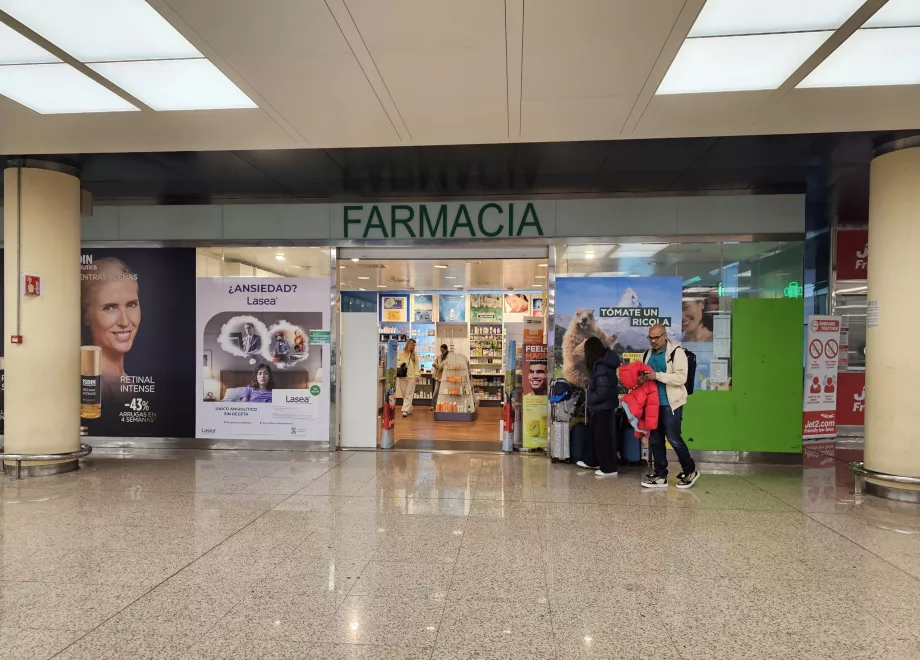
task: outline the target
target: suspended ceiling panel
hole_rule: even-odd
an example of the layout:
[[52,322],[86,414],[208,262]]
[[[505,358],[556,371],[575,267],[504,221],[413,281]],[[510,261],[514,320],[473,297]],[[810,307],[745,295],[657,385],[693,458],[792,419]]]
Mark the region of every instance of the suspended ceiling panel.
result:
[[366,146],[397,143],[400,139],[331,12],[323,0],[183,0],[168,0],[168,4],[195,33],[225,60],[230,67],[251,84],[260,96],[309,143]]
[[[655,95],[705,0],[147,0],[173,27],[258,105],[258,109],[178,112],[141,112],[63,116],[39,114],[0,97],[0,154],[18,154],[320,148],[537,142],[848,131],[910,130],[920,128],[920,85],[839,89],[795,89],[796,80],[789,80],[777,90],[720,94]],[[843,44],[859,25],[861,18],[834,35]],[[863,6],[872,9],[885,4],[880,0],[866,0]],[[807,66],[817,67],[829,50]]]
[[561,139],[599,139],[620,133],[657,59],[684,4],[683,0],[618,0],[587,0],[560,2],[556,0],[527,0],[524,11],[524,48],[521,111],[522,138],[526,140]]
[[397,0],[389,2],[374,0],[346,0],[347,7],[413,140],[424,143],[489,142],[505,140],[508,134],[507,95],[505,68],[505,3],[492,0]]

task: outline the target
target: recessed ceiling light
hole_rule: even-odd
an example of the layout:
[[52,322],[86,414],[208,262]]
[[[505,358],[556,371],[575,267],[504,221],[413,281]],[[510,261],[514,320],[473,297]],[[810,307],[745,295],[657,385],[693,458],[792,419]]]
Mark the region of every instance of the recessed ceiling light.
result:
[[707,0],[689,34],[690,38],[720,36],[832,30],[837,29],[863,4],[863,0]]
[[209,61],[205,59],[95,63],[88,66],[154,109],[160,111],[257,108],[256,104]]
[[98,62],[184,58],[199,58],[203,55],[144,0],[9,0],[0,0],[0,9],[30,28],[81,62]]
[[366,289],[364,288],[359,288],[359,291],[366,291]]
[[889,0],[862,26],[866,28],[899,27],[920,26],[920,4],[915,0]]
[[285,258],[284,254],[280,253],[279,253],[275,255],[275,259],[279,261],[283,261],[286,259]]
[[63,114],[138,111],[136,107],[69,65],[61,64],[18,65],[0,66],[0,94],[9,98],[41,114]]
[[444,279],[457,279],[457,277],[455,276],[445,276]]
[[920,27],[883,29],[859,29],[801,82],[798,88],[849,87],[862,87],[888,85],[920,84]]
[[544,263],[542,263],[538,265],[538,267],[545,268],[549,267],[548,266],[548,264]]
[[358,276],[358,278],[356,279],[363,280],[368,280],[371,278],[367,276]]
[[585,259],[590,259],[588,260],[594,259],[595,255],[594,252],[586,252],[585,255]]
[[343,270],[347,267],[344,266],[340,266],[339,268]]
[[535,275],[535,278],[538,279],[546,279],[546,276],[542,275]]
[[360,261],[360,259],[358,258],[352,258],[351,261],[356,263]]
[[387,285],[377,285],[377,288],[387,288]]
[[686,39],[657,91],[658,95],[763,90],[776,89],[831,35],[828,31]]
[[0,65],[23,64],[51,63],[60,62],[58,58],[1,22],[0,25]]
[[437,264],[433,266],[435,267],[433,268],[442,269],[446,269],[449,267],[446,265]]
[[453,285],[455,289],[456,288],[463,288],[463,285],[457,284],[458,285]]

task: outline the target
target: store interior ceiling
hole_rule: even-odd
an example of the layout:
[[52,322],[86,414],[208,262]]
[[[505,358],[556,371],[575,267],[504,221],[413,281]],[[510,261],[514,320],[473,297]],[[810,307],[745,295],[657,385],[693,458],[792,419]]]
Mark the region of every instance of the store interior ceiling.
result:
[[[917,34],[920,17],[915,0],[315,0],[253,2],[249,0],[43,0],[0,0],[0,21],[13,32],[29,58],[0,64],[72,71],[93,90],[129,102],[131,111],[42,114],[17,101],[39,73],[4,70],[5,96],[0,96],[0,153],[26,154],[318,148],[482,144],[915,129],[920,105]],[[187,57],[212,70],[245,98],[246,104],[200,104],[196,110],[175,110],[183,99],[171,85],[181,77],[154,78],[168,60],[176,67]],[[143,54],[143,36],[149,31],[179,44],[178,52]],[[40,89],[48,96],[57,89],[47,84]],[[74,99],[74,86],[59,90]]]
[[468,292],[532,291],[545,289],[549,264],[545,259],[537,259],[395,260],[344,259],[338,262],[340,286],[342,290],[412,291],[441,292],[461,291]]
[[290,277],[328,277],[330,270],[330,252],[329,248],[311,247],[244,247],[228,246],[226,247],[202,247],[197,249],[199,253],[230,263],[234,262],[256,267],[279,276]]

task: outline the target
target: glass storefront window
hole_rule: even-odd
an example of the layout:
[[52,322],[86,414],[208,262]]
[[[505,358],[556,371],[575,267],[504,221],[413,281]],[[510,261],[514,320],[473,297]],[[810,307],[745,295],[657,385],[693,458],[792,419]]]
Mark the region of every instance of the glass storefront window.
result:
[[330,249],[315,247],[201,247],[196,250],[196,270],[198,278],[220,277],[330,277]]
[[639,293],[641,286],[628,287],[628,278],[668,277],[680,279],[672,285],[680,288],[681,320],[670,319],[676,327],[672,334],[697,354],[699,380],[694,385],[699,389],[727,389],[728,382],[715,382],[715,376],[730,378],[730,327],[731,301],[735,298],[778,298],[801,295],[803,290],[803,242],[726,242],[722,243],[647,243],[566,245],[561,247],[557,268],[557,277],[613,278],[619,289],[617,307],[628,303],[640,308],[650,304],[643,301],[641,293],[630,303],[622,292],[632,289]]

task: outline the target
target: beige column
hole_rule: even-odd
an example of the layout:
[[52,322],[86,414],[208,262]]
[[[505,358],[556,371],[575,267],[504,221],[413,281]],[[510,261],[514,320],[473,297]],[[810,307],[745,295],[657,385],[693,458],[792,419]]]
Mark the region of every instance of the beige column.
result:
[[[920,267],[920,145],[881,154],[872,161],[870,175],[869,242],[871,249],[868,272],[869,321],[867,325],[865,451],[865,467],[874,471],[897,476],[920,477],[920,433],[915,418],[920,406],[918,391],[920,368],[917,335],[920,330],[920,305],[917,298]],[[883,486],[906,489],[911,486],[886,482]],[[872,320],[874,305],[878,310],[877,328]]]
[[[21,161],[19,166],[10,162],[4,170],[4,359],[4,453],[53,454],[76,451],[80,446],[80,351],[81,335],[80,312],[80,181],[64,167],[49,163]],[[41,276],[42,297],[20,296],[20,276],[24,273]],[[33,467],[25,472],[44,473],[76,468],[76,461],[24,463]],[[22,335],[22,345],[11,344],[12,335]]]

